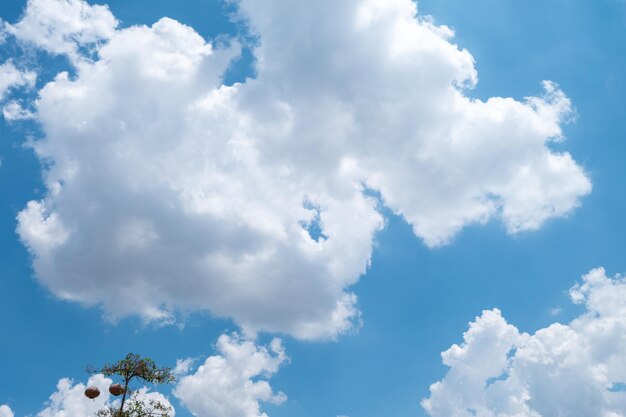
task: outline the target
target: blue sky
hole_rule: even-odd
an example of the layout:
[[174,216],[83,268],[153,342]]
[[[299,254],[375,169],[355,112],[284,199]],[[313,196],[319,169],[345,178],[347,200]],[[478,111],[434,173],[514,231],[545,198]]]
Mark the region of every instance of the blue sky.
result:
[[[545,185],[546,219],[522,204],[513,208],[537,223],[513,233],[504,208],[537,184],[511,181],[501,187],[482,186],[489,176],[474,179],[487,148],[482,136],[500,138],[505,144],[494,159],[530,165],[534,160],[519,159],[526,148],[508,148],[507,138],[539,135],[525,126],[538,122],[519,109],[520,114],[484,131],[460,121],[445,101],[435,117],[422,110],[436,105],[439,95],[420,90],[421,75],[444,73],[449,69],[442,56],[466,59],[433,42],[438,52],[414,68],[400,58],[361,67],[393,47],[384,45],[388,27],[403,20],[383,19],[362,42],[373,46],[355,52],[344,47],[354,40],[337,25],[333,2],[320,2],[319,6],[271,1],[271,6],[245,0],[242,9],[219,1],[107,1],[108,9],[119,20],[115,35],[100,36],[97,47],[66,40],[52,52],[25,30],[10,31],[0,48],[0,64],[11,60],[20,72],[36,71],[36,85],[7,89],[2,105],[14,100],[36,112],[33,119],[0,121],[0,405],[6,404],[16,416],[34,416],[49,406],[48,399],[61,378],[87,383],[84,365],[112,362],[133,350],[173,368],[178,359],[195,358],[195,366],[181,378],[194,378],[196,370],[211,355],[226,355],[215,346],[219,336],[237,332],[258,347],[281,337],[288,360],[278,370],[251,377],[268,379],[275,393],[283,392],[287,399],[279,405],[260,400],[260,407],[269,417],[489,415],[500,410],[496,400],[479,400],[479,392],[465,391],[457,381],[474,381],[486,362],[468,354],[449,379],[440,353],[464,341],[463,334],[483,311],[497,308],[507,322],[531,336],[506,336],[508,362],[496,371],[483,371],[486,398],[499,398],[488,389],[504,370],[506,389],[525,399],[516,387],[528,384],[531,400],[525,400],[524,417],[576,409],[572,400],[556,388],[550,406],[532,392],[549,383],[548,370],[524,361],[531,357],[536,330],[553,331],[555,322],[569,326],[578,341],[560,349],[543,341],[544,352],[567,352],[578,359],[576,345],[615,353],[582,360],[557,376],[565,389],[569,380],[599,388],[591,398],[588,415],[626,412],[626,402],[605,392],[626,381],[626,367],[616,357],[626,320],[620,277],[610,278],[626,270],[622,254],[626,243],[626,199],[623,192],[626,5],[620,1],[419,1],[419,16],[432,16],[435,25],[447,25],[456,33],[449,41],[472,54],[478,78],[475,88],[462,90],[463,96],[486,102],[491,97],[510,97],[524,104],[524,97],[541,97],[543,80],[554,81],[571,101],[571,111],[545,125],[562,127],[563,141],[550,141],[547,134],[535,149],[571,154],[576,168],[544,176],[538,166],[538,184]],[[188,92],[182,102],[201,100],[196,94],[240,81],[242,98],[214,113],[183,117],[153,128],[153,117],[167,119],[168,101],[180,99],[158,83],[126,87],[151,97],[124,96],[123,78],[137,67],[114,67],[84,78],[103,100],[137,107],[127,125],[155,141],[145,144],[131,133],[123,142],[125,149],[138,150],[119,158],[84,150],[81,140],[106,141],[97,134],[124,118],[98,100],[65,108],[69,95],[32,102],[59,71],[70,71],[70,82],[82,78],[75,74],[79,65],[94,65],[100,58],[97,54],[108,42],[108,63],[124,57],[124,42],[114,43],[118,33],[135,25],[151,25],[165,16],[190,27],[216,47],[217,86],[199,76],[178,88]],[[174,193],[158,171],[176,184],[175,191],[201,190],[209,205],[217,201],[244,223],[249,210],[272,226],[272,199],[287,207],[301,190],[319,200],[328,232],[328,244],[318,262],[300,261],[294,238],[286,242],[221,229],[219,221],[194,223],[184,210],[173,213],[161,208]],[[184,138],[253,139],[262,161],[255,169],[233,167],[227,157],[217,163],[226,179],[266,176],[267,192],[252,180],[242,180],[243,197],[167,163],[204,170]],[[155,221],[156,235],[170,236],[169,244],[137,252],[93,254],[103,248],[85,241],[118,226],[123,215],[132,211]],[[440,133],[437,123],[458,125],[466,142],[478,146],[435,156],[444,176],[429,177],[429,171],[405,160],[401,150],[423,145],[431,136],[404,143],[421,125]],[[207,254],[277,247],[288,254],[230,275],[212,264],[208,270],[183,269],[182,264],[155,273],[149,266],[180,259],[181,263],[197,259],[186,254],[207,241]],[[16,233],[17,217],[29,201],[47,199],[48,215],[55,212],[73,231],[61,246],[40,247],[35,232]],[[451,233],[445,227],[449,207],[467,203],[445,194],[476,189],[499,195],[492,200],[502,205],[489,215],[465,221]],[[343,177],[326,176],[340,157],[354,156],[363,169],[354,176],[371,190],[353,195],[344,189]],[[211,409],[194,403],[178,388],[156,387],[170,398],[178,416],[213,416]],[[583,290],[583,304],[573,304],[568,290],[595,267],[605,267],[605,282]],[[328,308],[347,292],[359,297],[347,322],[328,324]],[[351,142],[355,126],[342,130],[345,120],[325,122],[343,110],[370,129],[355,145],[337,150],[334,144]],[[27,4],[14,0],[0,4],[0,18],[17,28]],[[140,307],[125,308],[115,303],[118,291],[141,275],[141,285],[153,286],[124,301]],[[139,299],[154,289],[167,317],[150,316]],[[65,157],[83,167],[93,163],[105,171],[102,175],[85,169],[85,182],[72,178]],[[42,180],[42,163],[68,191],[58,198]],[[149,153],[180,128],[181,136],[173,138],[172,159]],[[614,333],[586,337],[595,317],[612,323]],[[205,388],[207,394],[237,402],[233,386]],[[398,125],[393,117],[358,120],[373,106],[377,114],[399,108]],[[127,181],[142,192],[122,190],[123,205],[110,196]],[[97,57],[86,63],[71,55],[92,47]],[[124,236],[132,243],[151,235],[139,222],[139,233]],[[282,167],[294,163],[286,182],[273,182]],[[225,304],[199,283],[223,292],[234,302]],[[100,201],[105,211],[91,218],[88,201]],[[409,1],[394,0],[390,13],[400,15]],[[33,140],[46,146],[39,157],[25,144]],[[430,397],[429,385],[442,380],[442,395]],[[210,161],[221,158],[221,148],[203,149]],[[447,177],[455,186],[427,189],[434,177],[444,185]],[[487,318],[476,321],[477,334],[488,334]],[[589,369],[614,369],[593,381]],[[231,247],[212,246],[214,238],[232,239]],[[254,121],[219,124],[244,114]],[[241,57],[228,49],[237,39],[242,45]],[[437,405],[430,412],[419,404],[428,397]],[[128,272],[125,285],[107,275]],[[226,416],[256,417],[234,408]],[[170,65],[170,61],[149,61],[145,68]],[[278,313],[263,315],[274,304],[286,305]],[[394,86],[416,81],[415,92]],[[277,212],[277,218],[296,218],[292,211]],[[115,282],[110,290],[97,288],[106,279]],[[241,289],[226,282],[250,279]],[[305,14],[313,23],[300,31]],[[441,200],[425,208],[422,199]],[[589,193],[582,179],[587,178],[594,188]],[[476,152],[476,159],[466,161],[465,153]],[[166,283],[181,280],[180,289]],[[46,261],[33,266],[33,256]],[[342,265],[343,260],[355,258],[354,264]],[[419,38],[419,46],[435,40]],[[233,19],[233,12],[251,21]],[[76,123],[87,119],[85,131]]]

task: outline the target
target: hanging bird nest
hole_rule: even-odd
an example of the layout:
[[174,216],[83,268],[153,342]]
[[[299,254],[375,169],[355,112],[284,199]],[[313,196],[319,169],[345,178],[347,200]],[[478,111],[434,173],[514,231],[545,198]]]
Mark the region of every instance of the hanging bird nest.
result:
[[117,383],[114,383],[116,384],[112,384],[109,388],[109,391],[112,395],[117,396],[118,396],[124,393],[124,389],[121,384]]
[[88,387],[85,391],[85,396],[91,399],[94,399],[100,395],[100,391],[97,387],[91,386],[92,387]]

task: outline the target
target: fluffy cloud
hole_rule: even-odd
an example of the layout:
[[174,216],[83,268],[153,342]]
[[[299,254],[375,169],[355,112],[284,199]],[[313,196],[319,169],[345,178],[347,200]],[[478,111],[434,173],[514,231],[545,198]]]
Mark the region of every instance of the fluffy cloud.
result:
[[0,405],[0,417],[14,417],[14,415],[11,409],[6,405]]
[[504,320],[498,310],[486,311],[471,324],[462,345],[454,345],[442,354],[443,361],[450,369],[443,380],[432,385],[430,397],[421,403],[431,416],[522,417],[561,416],[584,416],[617,417],[626,415],[626,299],[626,280],[619,276],[610,279],[602,268],[593,270],[583,277],[583,282],[571,289],[570,295],[573,302],[585,305],[585,312],[568,324],[556,323],[531,335],[522,332]]
[[260,401],[279,404],[287,400],[283,392],[275,393],[267,380],[272,375],[277,372],[280,366],[285,363],[288,359],[279,339],[275,339],[269,344],[269,349],[255,345],[252,341],[241,339],[238,335],[222,335],[217,342],[218,355],[209,357],[193,374],[182,377],[173,393],[194,415],[220,417],[268,417],[260,411]]
[[[119,406],[119,399],[111,401],[112,397],[108,392],[108,388],[113,381],[100,374],[91,377],[86,385],[81,383],[73,384],[72,380],[65,378],[60,380],[57,385],[57,391],[51,395],[46,408],[37,414],[37,417],[91,417],[95,416],[97,411],[107,406]],[[171,407],[169,400],[160,393],[156,392],[150,392],[145,386],[136,391],[128,404],[133,401],[138,401],[142,402],[148,407],[151,400],[160,402],[166,407]],[[95,400],[90,400],[85,397],[84,392],[87,386],[95,386],[100,390],[101,394]],[[175,417],[175,412],[172,406],[171,417]]]
[[[161,411],[166,410],[169,417],[175,417],[176,413],[175,409],[170,402],[167,397],[160,393],[159,392],[151,391],[145,386],[134,392],[134,395],[128,403],[129,409],[134,409],[134,406],[140,405],[139,409],[149,416],[159,416]],[[120,405],[120,400],[116,399],[112,404],[113,409],[118,409]]]
[[569,155],[551,152],[546,142],[561,139],[560,123],[570,112],[570,101],[553,83],[544,82],[544,95],[520,102],[506,98],[495,97],[484,102],[467,98],[462,87],[472,87],[477,81],[472,55],[451,43],[452,30],[418,17],[415,2],[407,0],[366,0],[299,4],[287,1],[260,2],[252,0],[242,0],[241,6],[260,35],[258,78],[263,97],[275,97],[288,103],[292,122],[291,138],[298,138],[289,157],[320,175],[341,163],[358,179],[380,192],[385,204],[406,219],[430,247],[444,244],[465,225],[484,222],[494,216],[501,217],[511,233],[538,228],[548,218],[564,214],[577,205],[579,197],[590,191],[589,181]]
[[[478,81],[472,56],[452,43],[452,30],[419,17],[413,0],[365,0],[300,2],[240,0],[240,15],[260,40],[255,52],[257,77],[232,86],[222,85],[221,77],[240,47],[214,47],[190,28],[166,17],[152,25],[115,29],[116,22],[107,9],[76,1],[30,0],[23,20],[12,26],[13,34],[53,52],[75,55],[87,47],[89,59],[74,59],[76,77],[61,73],[41,90],[35,108],[46,138],[34,143],[35,152],[48,165],[44,173],[48,194],[41,201],[31,201],[18,217],[18,233],[32,253],[37,278],[57,296],[89,305],[101,305],[112,320],[133,313],[150,320],[171,321],[179,310],[207,309],[217,316],[231,317],[249,333],[261,330],[285,332],[304,339],[332,338],[360,322],[355,296],[349,289],[368,268],[376,233],[385,223],[369,190],[379,192],[383,204],[404,217],[429,247],[445,244],[465,225],[501,218],[511,233],[538,228],[546,219],[569,213],[590,190],[590,181],[568,153],[552,152],[548,142],[561,139],[561,124],[571,110],[570,102],[554,83],[545,82],[543,95],[521,101],[497,97],[484,101],[470,99],[463,93]],[[68,7],[71,25],[60,24],[58,7]],[[47,27],[55,35],[48,39],[30,28]]]
[[[280,339],[273,339],[268,346],[257,346],[253,341],[245,339],[236,334],[220,336],[216,345],[218,354],[207,358],[205,362],[193,372],[194,359],[178,360],[174,372],[177,376],[178,382],[175,387],[174,394],[194,415],[218,417],[268,417],[260,409],[260,402],[279,404],[286,400],[286,396],[281,392],[275,392],[267,380],[289,361]],[[93,417],[97,411],[107,406],[119,407],[119,399],[109,395],[108,388],[113,381],[100,373],[89,378],[87,384],[75,383],[67,377],[59,380],[56,391],[51,395],[45,408],[36,417]],[[171,409],[170,416],[175,417],[175,411],[167,397],[160,393],[142,387],[135,391],[129,401],[140,401],[148,408],[150,401],[156,401]],[[83,393],[88,386],[95,386],[102,392],[95,400],[88,400]],[[11,410],[6,406],[0,406],[0,417],[13,417]]]
[[[73,384],[73,381],[67,378],[60,379],[57,385],[57,391],[51,395],[46,408],[37,414],[37,417],[64,417],[68,416],[77,417],[90,417],[94,416],[96,412],[104,407],[108,402],[109,397],[108,388],[112,380],[101,375],[95,375],[88,379],[87,385],[81,383]],[[85,397],[84,392],[87,386],[95,386],[100,390],[101,395],[93,400],[89,400]]]
[[34,85],[36,78],[36,73],[31,71],[22,71],[15,67],[12,61],[8,60],[0,66],[0,100],[2,100],[10,89],[22,86],[28,86],[32,87]]
[[52,54],[66,54],[71,58],[80,58],[79,48],[83,48],[83,54],[86,48],[93,47],[112,36],[118,23],[107,7],[98,5],[91,6],[82,0],[28,0],[26,11],[19,22],[14,25],[5,24],[4,31],[22,41],[30,43]]

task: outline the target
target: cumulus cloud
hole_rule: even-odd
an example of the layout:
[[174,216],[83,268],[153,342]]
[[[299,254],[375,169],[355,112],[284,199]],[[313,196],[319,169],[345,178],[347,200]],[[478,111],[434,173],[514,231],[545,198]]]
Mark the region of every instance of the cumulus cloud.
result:
[[281,392],[274,392],[267,379],[277,372],[280,366],[288,361],[285,351],[279,339],[273,339],[268,348],[256,345],[253,341],[243,339],[236,334],[231,335],[222,335],[217,342],[218,355],[209,357],[193,374],[182,377],[174,390],[174,394],[194,415],[201,416],[228,417],[267,417],[266,413],[260,411],[260,402],[279,404],[286,400],[286,396]]
[[[130,400],[127,404],[131,410],[140,404],[140,410],[143,410],[144,415],[155,416],[161,415],[161,411],[167,410],[168,416],[171,417],[175,417],[176,411],[170,402],[169,399],[159,392],[151,391],[146,387],[143,387],[134,392]],[[111,404],[114,409],[119,409],[121,400],[117,399]]]
[[14,415],[11,409],[6,405],[0,405],[0,417],[14,417]]
[[585,312],[568,324],[555,323],[530,335],[519,331],[515,326],[508,324],[497,309],[486,311],[471,324],[460,345],[454,345],[442,354],[443,363],[450,368],[444,379],[430,386],[431,395],[421,403],[431,416],[522,417],[563,416],[591,416],[614,417],[626,415],[626,299],[626,280],[619,276],[610,279],[600,267],[583,276],[582,282],[571,289],[570,296],[574,302],[585,306]]
[[[111,320],[135,313],[149,320],[171,321],[178,311],[205,309],[218,316],[233,318],[249,334],[259,330],[285,332],[302,339],[332,338],[360,323],[356,296],[349,289],[368,268],[376,233],[385,225],[377,205],[381,203],[405,218],[429,247],[445,244],[464,226],[500,217],[511,234],[538,228],[545,220],[569,213],[592,188],[586,174],[568,153],[551,151],[549,142],[562,139],[561,125],[572,108],[569,100],[554,83],[546,82],[541,96],[518,100],[496,97],[483,101],[468,98],[464,92],[478,81],[471,54],[452,43],[453,31],[419,16],[412,0],[365,0],[300,2],[240,0],[240,16],[260,41],[255,50],[257,78],[225,87],[220,79],[239,50],[237,42],[215,48],[189,27],[166,17],[151,25],[118,29],[108,9],[75,0],[31,0],[22,20],[11,27],[14,34],[52,52],[78,55],[87,47],[89,59],[74,59],[76,76],[60,73],[40,91],[35,112],[46,136],[33,147],[45,165],[46,198],[30,202],[18,217],[18,234],[32,252],[37,279],[59,297],[89,305],[101,305]],[[58,17],[63,6],[73,23],[65,26]],[[368,190],[377,191],[382,201],[376,201]],[[55,36],[41,36],[40,26]]]
[[36,73],[31,71],[22,71],[17,68],[10,59],[4,63],[0,65],[0,101],[5,98],[6,93],[12,88],[24,86],[31,87],[33,86],[36,80]]
[[[107,406],[119,407],[119,399],[113,400],[107,389],[113,381],[100,374],[98,374],[89,378],[87,385],[80,383],[74,384],[72,380],[67,378],[61,379],[57,385],[57,391],[51,395],[46,408],[37,414],[37,417],[94,417],[98,411]],[[131,407],[133,401],[142,402],[145,407],[149,407],[151,400],[159,402],[166,407],[171,407],[170,417],[175,417],[175,411],[168,399],[160,393],[156,392],[151,392],[147,387],[142,387],[133,393],[133,395],[127,404]],[[83,393],[88,386],[95,386],[100,390],[101,394],[93,400],[88,400]],[[0,417],[4,417],[1,413]]]
[[[217,354],[209,357],[194,371],[194,359],[178,360],[173,371],[178,380],[173,393],[188,410],[198,416],[227,417],[268,417],[260,408],[262,402],[280,404],[286,400],[286,395],[281,392],[275,392],[268,381],[279,369],[289,361],[280,339],[275,338],[266,346],[259,346],[253,341],[234,333],[230,335],[221,335],[216,344]],[[115,408],[119,407],[120,399],[110,395],[108,389],[114,380],[97,373],[88,379],[87,384],[77,383],[67,378],[59,380],[56,391],[51,395],[43,410],[38,413],[36,417],[94,417],[97,411],[109,406]],[[168,398],[156,391],[151,391],[145,386],[133,391],[127,403],[131,408],[134,401],[140,402],[149,409],[151,401],[159,402],[164,406],[171,409],[170,416],[175,417],[175,411]],[[101,393],[95,400],[88,400],[83,393],[88,386],[96,386]],[[0,417],[14,417],[8,406],[0,406]]]
[[118,22],[106,6],[96,5],[92,6],[82,0],[28,0],[25,12],[18,23],[13,25],[5,24],[4,31],[14,36],[21,41],[29,43],[52,54],[65,54],[74,59],[80,58],[79,49],[83,48],[82,54],[90,47],[95,47],[113,35]]
[[[74,384],[71,379],[65,378],[59,380],[56,391],[50,397],[46,408],[37,414],[37,417],[63,417],[67,416],[80,417],[90,417],[94,416],[96,412],[104,407],[108,402],[110,396],[108,392],[108,388],[112,380],[99,374],[90,377],[86,385],[79,383]],[[93,400],[88,400],[83,393],[88,386],[96,386],[101,392],[100,396]]]

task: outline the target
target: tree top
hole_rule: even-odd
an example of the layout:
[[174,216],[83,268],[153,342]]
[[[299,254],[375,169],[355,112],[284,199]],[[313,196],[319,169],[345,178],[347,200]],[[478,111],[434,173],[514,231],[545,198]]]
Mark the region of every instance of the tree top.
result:
[[138,355],[130,352],[125,358],[112,364],[105,364],[101,369],[91,368],[87,368],[88,373],[101,373],[107,376],[117,375],[123,378],[126,382],[130,382],[130,380],[136,378],[145,382],[158,384],[175,382],[175,378],[170,368],[166,367],[159,368],[152,359]]

